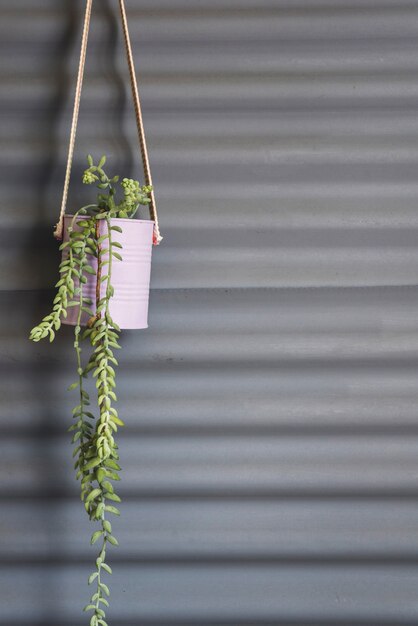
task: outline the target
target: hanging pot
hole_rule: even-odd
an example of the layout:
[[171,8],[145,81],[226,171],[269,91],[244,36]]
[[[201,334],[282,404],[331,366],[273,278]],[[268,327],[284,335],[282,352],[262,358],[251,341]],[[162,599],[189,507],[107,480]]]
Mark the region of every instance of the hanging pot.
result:
[[[148,311],[154,222],[149,220],[113,218],[111,224],[120,226],[122,232],[113,231],[113,238],[123,246],[119,251],[123,260],[112,258],[112,277],[111,282],[114,289],[114,294],[110,301],[109,308],[111,317],[121,329],[144,329],[148,327]],[[91,310],[95,313],[97,296],[97,275],[85,273],[88,282],[83,285],[83,296],[92,300]],[[77,325],[79,306],[72,306],[67,309],[67,317],[62,320],[63,324]],[[68,227],[72,224],[73,216],[66,214],[64,218],[64,242],[68,241],[69,237]],[[99,220],[98,224],[100,236],[107,234],[107,220]],[[88,254],[88,262],[97,272],[97,259]],[[80,325],[85,326],[89,318],[88,313],[82,312]],[[106,281],[100,284],[100,298],[105,296]],[[68,257],[68,248],[63,249],[63,258]],[[103,253],[103,260],[108,259],[108,253]]]

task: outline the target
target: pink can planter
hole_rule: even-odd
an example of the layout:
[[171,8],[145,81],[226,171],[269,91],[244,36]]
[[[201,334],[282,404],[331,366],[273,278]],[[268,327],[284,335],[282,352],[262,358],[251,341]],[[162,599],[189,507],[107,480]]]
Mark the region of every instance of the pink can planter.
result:
[[[122,245],[122,249],[115,249],[122,255],[122,261],[112,258],[112,283],[114,290],[109,306],[111,316],[121,329],[143,329],[148,327],[148,312],[154,221],[147,220],[115,218],[111,220],[112,225],[117,225],[122,229],[122,233],[112,230],[112,237]],[[86,274],[87,282],[83,287],[83,295],[92,300],[93,304],[90,308],[95,312],[96,292],[96,276],[92,274]],[[77,325],[79,306],[68,307],[67,317],[61,321],[65,324]],[[73,219],[73,215],[64,215],[64,243],[69,237],[68,229]],[[99,220],[99,226],[100,236],[107,233],[107,220]],[[81,319],[81,324],[85,326],[89,318],[88,313],[82,312]],[[97,258],[89,256],[89,264],[97,270]],[[105,295],[106,283],[101,284],[101,298]],[[67,249],[63,249],[63,255],[68,255]]]

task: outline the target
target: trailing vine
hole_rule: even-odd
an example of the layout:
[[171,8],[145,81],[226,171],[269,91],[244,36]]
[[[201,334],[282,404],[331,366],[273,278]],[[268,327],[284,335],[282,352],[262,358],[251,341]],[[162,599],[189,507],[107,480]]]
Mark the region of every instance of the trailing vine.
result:
[[[91,536],[91,544],[101,543],[94,570],[88,579],[89,585],[94,585],[94,592],[84,610],[91,613],[90,626],[107,626],[106,613],[110,591],[103,579],[104,573],[111,575],[112,571],[106,560],[108,545],[117,546],[118,542],[113,533],[109,515],[121,515],[115,504],[121,502],[113,483],[120,480],[120,470],[118,448],[115,437],[119,427],[124,426],[116,408],[116,368],[119,364],[113,352],[120,348],[119,339],[120,329],[111,316],[110,303],[115,290],[112,284],[112,271],[114,259],[123,260],[118,250],[123,248],[113,235],[123,230],[112,222],[113,218],[130,218],[135,216],[140,205],[148,204],[151,188],[131,179],[124,178],[120,184],[123,194],[121,201],[116,204],[116,186],[120,177],[109,178],[103,168],[106,158],[102,157],[96,166],[89,154],[88,166],[83,175],[84,184],[96,184],[99,189],[97,203],[83,207],[74,215],[68,228],[68,238],[60,247],[63,253],[52,311],[30,332],[30,339],[36,342],[48,337],[51,343],[67,315],[68,307],[78,306],[77,320],[74,331],[74,347],[76,358],[76,380],[68,389],[78,389],[78,403],[73,410],[74,423],[70,427],[74,449],[76,477],[81,486],[81,498],[90,520],[100,526]],[[83,288],[87,281],[87,274],[96,275],[96,297],[94,303],[84,295]],[[95,383],[97,418],[90,408],[90,396],[85,386],[89,374]],[[89,345],[90,353],[87,363],[83,365],[83,341]],[[88,319],[86,328],[82,330],[83,313]]]

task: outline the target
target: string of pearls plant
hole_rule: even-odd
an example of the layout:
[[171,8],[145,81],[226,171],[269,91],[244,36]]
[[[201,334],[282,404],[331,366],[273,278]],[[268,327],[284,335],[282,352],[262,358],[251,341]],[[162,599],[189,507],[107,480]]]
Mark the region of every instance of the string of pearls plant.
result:
[[[131,179],[124,178],[119,184],[123,192],[123,198],[117,204],[116,197],[119,176],[109,178],[104,169],[106,157],[102,157],[96,166],[90,154],[83,178],[85,184],[97,184],[99,191],[96,203],[83,207],[76,212],[68,229],[70,238],[59,247],[64,251],[51,312],[30,332],[30,339],[36,342],[46,338],[52,343],[70,306],[78,306],[78,317],[74,332],[74,347],[76,355],[77,379],[68,389],[78,391],[78,401],[73,410],[74,423],[69,428],[73,437],[76,476],[81,485],[81,497],[90,520],[99,524],[91,538],[91,544],[101,543],[95,569],[87,581],[95,588],[90,600],[84,610],[91,613],[90,626],[107,626],[106,609],[109,605],[109,589],[102,576],[113,572],[106,561],[107,545],[118,546],[108,514],[120,515],[115,503],[121,502],[113,483],[120,480],[120,470],[118,448],[115,437],[119,427],[124,425],[114,405],[117,400],[115,368],[119,365],[114,353],[119,347],[120,329],[111,317],[109,305],[114,292],[112,284],[112,265],[115,259],[122,260],[119,250],[122,246],[115,238],[115,233],[122,232],[121,226],[112,224],[112,218],[133,218],[140,206],[148,204],[151,188]],[[96,274],[96,288],[95,311],[91,309],[93,301],[85,296],[83,288],[87,281],[86,274]],[[96,409],[98,416],[94,414],[85,382],[89,375],[94,379],[97,394]],[[83,312],[89,316],[87,326],[82,330],[81,321]],[[89,353],[83,366],[82,351],[87,344]],[[104,235],[99,227],[102,219],[107,223]],[[92,257],[97,259],[97,271],[91,264]]]

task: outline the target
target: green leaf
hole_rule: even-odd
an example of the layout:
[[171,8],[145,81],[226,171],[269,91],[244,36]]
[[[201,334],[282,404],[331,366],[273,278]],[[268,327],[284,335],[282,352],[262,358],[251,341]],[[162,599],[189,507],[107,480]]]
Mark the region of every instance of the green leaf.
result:
[[91,540],[90,542],[92,546],[103,534],[103,531],[101,530],[97,530],[99,531],[94,532],[91,538]]
[[112,480],[116,481],[120,481],[121,479],[119,475],[115,472],[108,471],[107,476]]
[[93,159],[91,155],[89,153],[87,156],[87,161],[89,166],[92,167],[93,165]]
[[112,528],[111,524],[108,520],[104,520],[103,522],[103,526],[105,530],[109,533],[111,533],[112,532]]
[[117,259],[121,261],[123,260],[121,255],[118,253],[114,251],[112,251],[112,255]]
[[110,596],[110,592],[108,586],[104,583],[100,583],[100,585],[101,589],[105,592],[108,597]]
[[116,502],[121,502],[121,498],[116,494],[114,493],[109,492],[111,493],[106,493],[106,498],[109,500]]
[[[108,564],[104,563],[102,563],[102,568],[107,572],[110,574],[112,574],[112,570],[111,568]],[[110,540],[110,536],[108,539]]]
[[111,505],[106,505],[105,508],[105,510],[118,516],[120,516],[120,511],[115,507]]
[[69,391],[73,390],[77,388],[79,384],[78,380],[77,382],[72,383],[68,388],[68,392]]
[[119,544],[117,540],[114,536],[108,534],[107,539],[112,545],[116,546],[120,545]]
[[98,572],[95,572],[91,574],[88,580],[88,584],[91,585],[98,576]]
[[96,510],[96,518],[99,519],[102,515],[105,509],[105,505],[104,502],[100,502]]
[[112,415],[112,421],[116,424],[123,427],[125,424],[121,419],[114,415]]
[[105,461],[107,467],[120,471],[121,469],[120,465],[113,460],[111,459],[107,459],[106,462]]
[[103,468],[99,468],[96,473],[97,479],[97,480],[100,484],[106,476],[106,472]]
[[89,502],[96,498],[101,494],[101,490],[98,488],[94,489],[89,493],[89,494],[86,500],[86,502]]
[[95,605],[91,604],[89,604],[85,606],[83,610],[85,612],[92,610],[95,610]]
[[102,461],[101,459],[97,457],[88,462],[85,466],[85,471],[92,469],[101,463]]
[[121,233],[123,232],[121,227],[116,225],[112,225],[111,228],[111,230]]
[[77,431],[73,436],[72,439],[72,443],[76,443],[81,436],[81,431]]
[[106,161],[106,155],[103,155],[100,160],[98,166],[100,168],[101,168],[105,165]]

